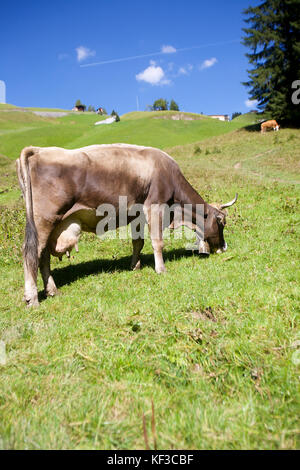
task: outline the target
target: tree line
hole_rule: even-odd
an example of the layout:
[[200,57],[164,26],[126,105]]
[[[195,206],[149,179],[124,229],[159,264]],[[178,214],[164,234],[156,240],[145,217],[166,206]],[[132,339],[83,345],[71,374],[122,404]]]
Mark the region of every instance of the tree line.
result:
[[152,105],[148,105],[146,110],[151,111],[163,111],[165,110],[178,111],[180,110],[178,104],[172,99],[169,104],[169,102],[165,99],[162,98],[155,100],[153,104]]

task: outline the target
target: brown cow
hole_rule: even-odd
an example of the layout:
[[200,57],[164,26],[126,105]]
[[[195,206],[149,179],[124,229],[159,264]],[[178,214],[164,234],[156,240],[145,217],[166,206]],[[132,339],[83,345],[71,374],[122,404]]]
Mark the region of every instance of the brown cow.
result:
[[[80,231],[96,232],[98,222],[102,219],[97,210],[104,204],[109,204],[120,212],[119,199],[120,195],[127,197],[129,207],[136,203],[140,203],[148,225],[155,258],[155,269],[158,274],[165,270],[162,252],[163,246],[162,205],[179,204],[179,209],[186,204],[191,204],[192,222],[189,227],[197,231],[196,207],[201,204],[203,208],[204,237],[202,241],[209,251],[225,251],[227,246],[223,236],[223,231],[226,221],[226,214],[221,210],[235,203],[237,196],[230,203],[221,205],[219,209],[207,204],[183,176],[177,163],[167,154],[159,149],[122,144],[94,145],[74,150],[70,150],[54,147],[43,148],[37,147],[28,147],[23,149],[17,163],[17,171],[26,206],[26,220],[25,241],[23,247],[25,283],[25,300],[28,305],[38,305],[37,284],[37,274],[39,266],[43,280],[46,295],[53,296],[58,292],[50,272],[50,254],[60,257],[64,254],[68,254],[73,247],[77,247]],[[133,244],[132,269],[140,268],[140,252],[144,244],[143,236],[132,240]],[[129,218],[126,223],[133,221],[134,217]],[[151,230],[154,226],[158,227],[158,231]]]
[[268,120],[270,121],[266,121],[261,124],[261,133],[265,133],[267,130],[268,129],[273,129],[274,131],[278,131],[280,127],[276,121],[277,120]]

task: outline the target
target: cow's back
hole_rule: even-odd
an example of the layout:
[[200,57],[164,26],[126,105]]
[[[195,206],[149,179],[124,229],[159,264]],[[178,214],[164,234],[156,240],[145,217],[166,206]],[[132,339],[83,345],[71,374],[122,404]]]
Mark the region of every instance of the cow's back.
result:
[[180,170],[176,162],[167,154],[161,150],[149,147],[145,147],[126,144],[118,144],[104,145],[105,144],[86,147],[79,149],[87,155],[89,159],[89,168],[87,176],[88,187],[94,186],[99,181],[101,181],[101,188],[98,189],[101,194],[101,200],[113,200],[121,195],[125,195],[129,198],[129,202],[142,202],[146,199],[150,189],[154,185],[158,188],[166,187],[173,188],[173,176],[176,171]]
[[95,171],[95,168],[102,172],[110,171],[120,175],[129,174],[141,178],[146,179],[150,177],[157,171],[170,171],[170,168],[178,166],[174,159],[160,149],[127,144],[103,144],[87,146],[77,149],[67,149],[56,147],[43,147],[37,148],[39,162],[46,166],[64,167],[67,172],[67,168],[74,169],[74,165],[83,170],[88,169],[90,165]]
[[37,148],[37,154],[31,163],[34,199],[41,197],[50,198],[56,205],[60,205],[60,201],[66,201],[73,200],[89,207],[96,207],[100,204],[107,203],[117,204],[120,195],[126,195],[130,202],[142,202],[146,198],[153,181],[157,187],[171,188],[173,184],[173,176],[174,172],[180,171],[178,165],[171,157],[161,150],[149,147],[144,147],[125,144],[93,145],[72,150],[57,147]]

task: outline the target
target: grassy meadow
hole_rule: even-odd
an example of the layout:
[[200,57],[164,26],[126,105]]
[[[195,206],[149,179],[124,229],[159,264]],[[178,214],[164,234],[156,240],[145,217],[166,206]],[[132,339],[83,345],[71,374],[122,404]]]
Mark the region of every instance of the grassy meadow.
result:
[[[144,449],[143,413],[148,431],[150,448],[155,446],[151,428],[151,408],[154,403],[157,449],[299,449],[300,434],[299,419],[300,332],[299,327],[299,277],[300,129],[286,129],[262,135],[252,129],[253,115],[242,116],[227,124],[200,116],[195,120],[172,120],[162,114],[133,113],[120,118],[122,122],[107,126],[93,126],[100,116],[71,114],[60,118],[43,118],[29,112],[0,110],[0,270],[0,449]],[[161,147],[178,161],[185,176],[208,202],[227,202],[238,192],[238,203],[229,210],[225,235],[229,251],[205,259],[185,250],[185,241],[166,237],[164,253],[167,274],[159,276],[155,273],[151,244],[148,239],[143,250],[141,271],[130,272],[131,240],[100,240],[93,235],[83,234],[77,252],[70,259],[52,260],[53,275],[61,295],[51,299],[43,299],[42,280],[38,281],[41,303],[39,309],[27,309],[23,303],[23,273],[21,248],[23,240],[25,215],[15,172],[15,161],[24,145],[76,147],[89,144],[123,142]]]

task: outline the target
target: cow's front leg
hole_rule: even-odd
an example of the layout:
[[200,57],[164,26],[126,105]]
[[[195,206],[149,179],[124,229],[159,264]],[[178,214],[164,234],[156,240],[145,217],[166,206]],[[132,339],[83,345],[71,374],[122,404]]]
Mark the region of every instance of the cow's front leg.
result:
[[166,271],[162,253],[164,244],[163,243],[163,228],[162,224],[163,218],[162,210],[158,204],[155,204],[147,211],[146,218],[148,222],[150,235],[153,249],[154,253],[155,267],[155,271],[160,274]]
[[151,239],[154,253],[155,265],[155,271],[159,274],[160,274],[167,271],[166,270],[163,258],[163,248],[164,244],[162,239]]
[[40,269],[44,285],[45,295],[48,296],[54,296],[58,294],[58,291],[53,278],[51,274],[50,267],[50,253],[48,247],[46,247],[41,254],[39,263]]

